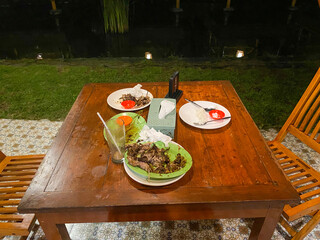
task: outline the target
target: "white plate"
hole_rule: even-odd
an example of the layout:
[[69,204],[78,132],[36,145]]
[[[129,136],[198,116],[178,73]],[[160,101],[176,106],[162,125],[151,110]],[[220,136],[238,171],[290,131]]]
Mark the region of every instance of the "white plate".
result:
[[171,184],[181,179],[185,174],[175,178],[169,179],[160,180],[146,179],[138,175],[137,175],[129,169],[129,168],[124,161],[123,166],[124,164],[124,168],[129,177],[135,181],[141,184],[149,186],[163,186]]
[[124,94],[126,94],[131,93],[131,92],[133,88],[124,88],[126,89],[121,89],[114,92],[109,95],[107,99],[107,104],[108,102],[109,106],[115,109],[123,111],[136,111],[144,108],[150,105],[153,98],[153,95],[149,92],[147,90],[141,89],[142,92],[145,97],[146,95],[150,97],[150,102],[147,104],[140,107],[134,107],[130,109],[126,109],[121,105],[120,98]]
[[[215,129],[223,127],[228,124],[231,120],[231,118],[222,120],[213,121],[208,123],[204,125],[196,125],[194,124],[195,120],[195,116],[192,114],[194,113],[193,109],[198,107],[190,103],[186,103],[180,108],[179,113],[180,118],[186,123],[191,126],[202,129]],[[215,109],[223,111],[225,113],[225,117],[227,117],[231,116],[230,112],[224,107],[221,105],[213,102],[205,101],[193,101],[203,107],[210,107],[215,106]]]

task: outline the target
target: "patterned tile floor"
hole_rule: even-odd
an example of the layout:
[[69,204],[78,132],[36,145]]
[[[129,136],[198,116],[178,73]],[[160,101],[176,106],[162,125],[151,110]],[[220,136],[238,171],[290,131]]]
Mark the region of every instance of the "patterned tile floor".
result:
[[[80,224],[66,224],[72,240],[98,240],[105,239],[118,240],[126,239],[175,240],[186,240],[190,239],[194,240],[225,239],[232,239],[236,240],[243,239],[248,239],[252,223],[252,219],[221,219],[217,220],[185,221],[173,221],[163,222],[159,221],[149,222],[100,223]],[[62,123],[63,122],[53,122],[46,120],[34,121],[0,119],[0,149],[7,155],[16,155],[40,153],[46,153],[50,146]],[[301,149],[302,143],[289,136],[286,140],[285,144],[292,149],[295,149],[296,154],[305,160],[316,169],[320,172],[320,158],[319,154],[309,149]],[[44,234],[37,223],[28,239],[45,239]],[[306,238],[307,240],[316,239],[320,239],[320,223]],[[277,227],[272,239],[283,240],[288,238],[281,228]],[[277,132],[271,128],[269,131],[260,131],[266,139],[270,140],[274,138]],[[294,222],[294,227],[301,228],[307,219]],[[8,236],[3,239],[10,240],[14,240],[19,238],[12,236]]]

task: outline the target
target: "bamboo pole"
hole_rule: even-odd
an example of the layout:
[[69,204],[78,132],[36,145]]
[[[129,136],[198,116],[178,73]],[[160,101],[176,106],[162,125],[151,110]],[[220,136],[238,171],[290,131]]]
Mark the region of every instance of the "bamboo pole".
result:
[[51,0],[52,10],[55,11],[56,11],[57,7],[56,9],[56,5],[55,0]]
[[[180,8],[180,0],[176,0],[176,7],[177,9]],[[320,1],[320,0],[319,0],[319,1]]]
[[231,0],[227,0],[226,8],[230,8],[231,2]]

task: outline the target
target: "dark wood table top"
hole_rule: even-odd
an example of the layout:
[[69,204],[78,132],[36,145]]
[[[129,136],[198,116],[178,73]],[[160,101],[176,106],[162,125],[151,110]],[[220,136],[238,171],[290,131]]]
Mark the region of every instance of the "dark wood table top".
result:
[[[25,213],[29,212],[36,213],[62,211],[74,209],[79,210],[87,209],[96,210],[103,208],[110,208],[114,209],[123,207],[128,211],[137,211],[142,207],[157,208],[158,213],[169,209],[181,208],[187,210],[196,207],[200,211],[216,204],[223,206],[231,207],[237,204],[244,208],[254,205],[257,210],[261,206],[269,206],[273,203],[285,204],[299,200],[298,195],[288,182],[275,162],[271,153],[258,129],[229,81],[204,81],[200,82],[180,82],[180,88],[183,92],[183,96],[177,104],[177,116],[175,141],[184,147],[191,155],[193,159],[193,166],[182,179],[168,186],[158,187],[144,186],[132,180],[126,173],[122,165],[109,162],[108,146],[103,135],[103,126],[96,113],[100,112],[105,120],[120,112],[109,107],[107,103],[107,96],[113,92],[120,89],[135,86],[135,83],[102,83],[85,85],[70,111],[28,190],[19,206],[19,211]],[[223,128],[212,130],[205,130],[192,127],[184,123],[179,117],[178,112],[181,106],[186,103],[185,98],[196,100],[205,100],[219,103],[228,109],[232,116],[231,122]],[[143,88],[152,93],[154,97],[161,98],[165,96],[168,89],[168,83],[161,82],[157,83],[142,83]],[[163,219],[172,220],[177,218],[169,214]],[[148,107],[141,114],[147,116]],[[193,219],[191,215],[182,217]]]

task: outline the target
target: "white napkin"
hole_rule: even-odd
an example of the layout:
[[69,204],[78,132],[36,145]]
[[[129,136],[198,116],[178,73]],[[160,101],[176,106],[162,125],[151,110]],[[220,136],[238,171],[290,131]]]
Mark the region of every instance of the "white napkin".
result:
[[131,95],[137,98],[141,97],[143,94],[142,90],[141,89],[142,85],[140,84],[138,84],[134,87],[133,88],[131,92]]
[[159,119],[163,119],[171,112],[175,109],[175,103],[167,100],[163,100],[160,104],[160,109],[158,117]]
[[164,134],[159,131],[157,131],[153,128],[150,129],[146,124],[142,129],[140,133],[138,134],[140,135],[139,140],[141,140],[147,142],[155,142],[160,141],[164,143],[166,147],[168,147],[168,143],[172,140],[172,138]]

